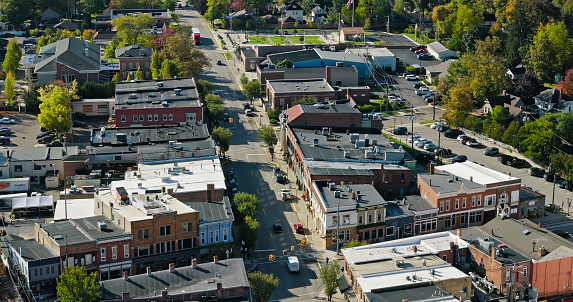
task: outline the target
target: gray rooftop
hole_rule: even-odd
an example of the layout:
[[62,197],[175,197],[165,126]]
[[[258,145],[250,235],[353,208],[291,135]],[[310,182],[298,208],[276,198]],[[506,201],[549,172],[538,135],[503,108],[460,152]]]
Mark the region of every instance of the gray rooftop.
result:
[[308,50],[298,50],[294,51],[275,54],[268,54],[268,58],[272,64],[276,64],[286,59],[287,59],[294,63],[300,62],[321,59],[317,52],[313,48]]
[[412,214],[416,212],[431,210],[438,210],[431,203],[422,197],[418,195],[411,195],[402,197],[395,201],[389,201],[386,207],[386,218],[399,216]]
[[[125,236],[129,238],[131,235],[122,230],[118,225],[113,222],[111,222],[104,216],[94,216],[86,218],[70,220],[42,225],[42,227],[47,234],[56,241],[59,246],[66,246],[66,241],[68,245],[73,245],[90,242],[101,239]],[[106,226],[105,230],[100,230],[97,222],[103,222]]]
[[21,237],[13,235],[9,235],[9,241],[17,253],[20,254],[20,247],[23,256],[21,257],[26,261],[32,261],[44,259],[49,258],[58,257],[58,255],[48,248],[32,239],[27,240]]
[[302,113],[352,113],[361,114],[361,112],[356,108],[356,104],[350,100],[346,99],[344,100],[338,100],[333,103],[326,102],[311,104],[301,104],[299,105],[301,109]]
[[178,78],[176,79],[168,79],[147,81],[127,82],[116,83],[115,97],[116,109],[141,108],[187,107],[200,107],[199,97],[195,82],[193,78]]
[[474,182],[460,177],[454,176],[448,173],[438,172],[433,174],[418,174],[427,184],[431,183],[431,188],[439,194],[443,194],[457,192],[461,189],[472,190],[482,190],[486,188],[482,185]]
[[102,136],[101,129],[93,129],[92,134],[92,145],[109,145],[118,146],[131,144],[134,145],[166,143],[173,141],[183,142],[188,141],[199,141],[208,139],[210,137],[206,124],[199,125],[187,125],[177,126],[155,127],[148,127],[110,128],[106,128]]
[[100,61],[101,63],[101,47],[98,45],[82,41],[75,38],[66,38],[40,48],[39,53],[42,56],[43,60],[37,63],[35,68],[35,72],[57,72],[57,66],[56,61],[59,63],[79,71],[97,71],[101,70]]
[[11,161],[22,161],[45,160],[61,160],[69,155],[73,155],[77,154],[78,147],[69,146],[66,153],[66,147],[53,147],[31,148],[22,148],[10,149],[11,157]]
[[369,292],[365,293],[368,301],[373,302],[401,302],[405,299],[409,302],[432,300],[433,301],[449,301],[453,299],[452,301],[459,301],[433,284],[422,286],[402,289],[389,291],[386,291],[382,293]]
[[186,205],[195,210],[199,212],[199,216],[200,222],[205,222],[205,223],[221,221],[230,220],[234,220],[234,219],[230,204],[227,196],[224,196],[224,200],[219,202],[208,201],[206,202],[182,202]]
[[120,48],[116,49],[115,52],[116,58],[142,57],[150,57],[153,53],[153,49],[145,47],[141,45],[127,45],[127,46]]
[[327,83],[325,79],[296,79],[292,80],[267,80],[267,86],[277,93],[294,92],[303,92],[307,93],[318,92],[334,92],[334,89]]
[[[494,242],[494,246],[501,244],[505,244],[509,251],[508,256],[503,258],[499,257],[504,265],[512,264],[530,260],[540,260],[548,256],[555,257],[551,254],[561,247],[573,248],[573,243],[545,229],[541,228],[536,224],[526,219],[522,220],[516,220],[507,218],[503,220],[497,217],[482,226],[468,228],[462,230],[462,238],[470,243],[474,246],[480,247],[476,237],[489,238]],[[537,252],[542,245],[547,249],[548,255],[543,256],[539,256]],[[533,249],[533,242],[535,242],[535,252]],[[492,251],[484,252],[489,255]],[[567,257],[571,257],[570,253]]]
[[100,282],[100,299],[122,299],[123,292],[129,292],[132,298],[151,298],[160,296],[162,290],[167,290],[170,294],[193,293],[217,290],[217,283],[222,283],[223,290],[234,288],[240,288],[249,286],[244,264],[242,259],[232,258],[234,259],[221,260],[217,263],[211,262],[199,264],[196,269],[190,266],[175,268],[174,272],[167,270],[152,272],[151,276],[143,274],[128,277],[128,281],[122,278],[104,281]]
[[[327,180],[314,181],[315,182],[320,191],[321,196],[327,208],[337,207],[339,204],[341,207],[346,206],[366,207],[382,205],[388,204],[372,185],[364,184],[346,184],[336,185],[338,184],[329,185]],[[339,197],[337,197],[335,192],[339,192]]]

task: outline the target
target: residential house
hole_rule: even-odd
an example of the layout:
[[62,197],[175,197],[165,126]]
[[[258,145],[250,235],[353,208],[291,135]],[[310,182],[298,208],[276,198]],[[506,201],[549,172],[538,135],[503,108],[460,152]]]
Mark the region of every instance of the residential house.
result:
[[514,81],[514,82],[520,79],[524,74],[527,71],[525,67],[522,66],[524,65],[519,65],[513,68],[508,68],[506,73],[508,74],[512,81]]
[[255,18],[252,11],[247,9],[243,9],[238,11],[230,13],[226,18],[228,20],[237,20],[241,22],[241,24],[245,25],[247,21],[251,21],[251,22],[255,20]]
[[112,190],[100,190],[95,196],[95,214],[104,216],[111,221],[119,221],[118,226],[127,233],[132,234],[132,259],[131,275],[145,273],[148,267],[155,271],[167,269],[170,263],[174,263],[177,267],[190,266],[192,258],[198,258],[199,254],[197,239],[198,238],[199,212],[187,206],[172,196],[161,193],[161,189],[157,190],[140,187],[143,192],[139,194],[133,194],[122,187],[112,186]]
[[40,48],[38,54],[34,55],[36,59],[31,61],[36,61],[34,68],[29,70],[30,74],[26,74],[30,85],[41,85],[58,80],[69,84],[75,80],[80,84],[87,82],[94,82],[99,83],[99,77],[101,69],[101,49],[99,45],[94,44],[73,38],[65,38]]
[[[179,125],[181,123],[192,125],[203,121],[203,109],[200,102],[197,87],[194,78],[175,78],[171,79],[116,83],[115,107],[116,127],[151,126]],[[133,73],[134,65],[126,65],[131,67]]]
[[[447,293],[452,293],[457,301],[470,299],[472,295],[471,277],[460,271],[466,268],[465,263],[469,257],[468,250],[468,244],[457,236],[447,232],[440,232],[367,245],[341,250],[344,257],[344,277],[349,283],[359,301],[380,301],[381,296],[385,301],[400,301],[411,294],[407,289],[415,291],[427,290],[426,286],[436,286],[434,293],[443,291]],[[451,297],[446,294],[443,298],[438,295],[438,300],[451,301]],[[414,299],[408,301],[425,301]]]
[[52,7],[49,7],[43,11],[40,15],[40,19],[41,23],[52,22],[54,21],[52,20],[60,20],[61,15],[58,10]]
[[365,35],[365,31],[363,27],[342,27],[340,30],[340,37],[341,35],[343,41],[357,41],[361,42],[364,41]]
[[534,108],[534,114],[540,117],[549,112],[560,112],[558,104],[563,104],[571,99],[559,90],[554,88],[550,88],[543,91],[538,95],[534,97],[534,105],[530,106],[530,107]]
[[484,12],[483,15],[483,25],[487,26],[491,26],[496,23],[497,19],[495,14],[494,13],[490,13]]
[[472,267],[480,277],[485,277],[487,281],[480,278],[483,284],[487,284],[489,292],[498,292],[507,296],[512,292],[519,301],[529,299],[531,291],[535,291],[538,299],[549,300],[554,297],[566,295],[570,296],[573,291],[569,285],[572,281],[573,243],[549,231],[526,219],[518,220],[496,217],[485,225],[459,230],[460,237],[468,243]]
[[322,24],[324,20],[327,16],[327,11],[319,6],[317,5],[312,9],[310,14],[310,18],[312,21],[313,22],[318,24]]
[[119,61],[120,69],[119,71],[121,80],[126,80],[129,75],[130,80],[135,80],[137,71],[140,70],[143,80],[152,80],[150,64],[151,64],[151,57],[153,54],[153,49],[145,47],[141,45],[128,45],[126,46],[115,50],[115,56]]
[[[299,22],[300,23],[301,23],[305,20],[303,20],[304,16],[304,12],[302,8],[299,4],[294,1],[290,1],[292,2],[285,3],[285,5],[280,8],[280,12],[284,18],[288,18],[290,17]],[[289,23],[285,21],[284,23]]]
[[294,24],[298,22],[299,21],[295,18],[291,16],[284,16],[283,14],[283,17],[279,18],[279,23],[284,24]]
[[426,78],[429,83],[433,83],[438,80],[444,78],[448,75],[448,71],[447,71],[451,63],[455,61],[456,60],[447,60],[447,61],[431,66],[427,66],[425,67],[426,73]]
[[58,182],[64,182],[64,175],[58,172],[63,170],[63,159],[68,156],[78,154],[78,146],[69,146],[67,147],[55,147],[33,148],[18,148],[5,150],[8,155],[9,170],[9,174],[1,174],[5,177],[12,177],[16,178],[25,177],[30,177],[30,183],[46,185],[46,181],[53,177],[50,173],[55,173]]
[[522,121],[529,116],[529,113],[526,105],[519,97],[510,94],[504,90],[498,96],[490,97],[486,99],[482,108],[482,114],[487,115],[491,113],[493,109],[497,106],[501,106],[507,109],[514,118],[514,120]]
[[97,271],[100,281],[122,277],[122,271],[132,272],[132,235],[119,226],[126,222],[119,219],[116,221],[100,214],[100,215],[48,224],[36,224],[36,240],[57,254],[61,260],[61,272],[67,266],[84,266],[88,272]]
[[190,265],[176,268],[174,263],[169,264],[168,269],[155,271],[148,267],[145,273],[113,280],[104,281],[100,283],[100,294],[99,301],[105,302],[136,301],[172,301],[176,302],[212,300],[237,299],[241,300],[249,298],[250,288],[244,264],[242,259],[235,258],[224,260],[216,259],[212,262],[198,264],[195,258]]
[[265,15],[260,18],[265,21],[266,24],[277,24],[279,22],[279,18],[273,15],[269,14]]

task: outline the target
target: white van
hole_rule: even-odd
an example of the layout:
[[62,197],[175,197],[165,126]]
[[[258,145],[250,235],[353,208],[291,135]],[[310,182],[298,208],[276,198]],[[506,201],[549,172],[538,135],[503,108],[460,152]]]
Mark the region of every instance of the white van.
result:
[[299,261],[297,257],[295,256],[289,256],[287,259],[287,267],[289,271],[289,272],[294,273],[299,272]]
[[252,114],[252,110],[248,108],[246,109],[245,110],[245,115],[250,116]]

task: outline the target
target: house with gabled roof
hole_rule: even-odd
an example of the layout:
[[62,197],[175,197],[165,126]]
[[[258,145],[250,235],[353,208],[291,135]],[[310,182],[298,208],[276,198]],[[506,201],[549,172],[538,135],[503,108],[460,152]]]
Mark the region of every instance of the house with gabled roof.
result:
[[319,6],[317,5],[311,10],[310,17],[312,21],[313,22],[318,23],[322,23],[318,21],[321,21],[322,19],[327,17],[327,11]]

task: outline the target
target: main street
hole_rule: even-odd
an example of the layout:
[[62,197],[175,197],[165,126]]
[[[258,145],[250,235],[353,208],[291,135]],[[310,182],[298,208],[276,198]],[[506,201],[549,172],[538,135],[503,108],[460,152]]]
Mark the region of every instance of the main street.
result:
[[[251,257],[256,257],[259,271],[275,275],[280,281],[278,289],[274,293],[271,300],[282,301],[307,301],[318,297],[322,288],[318,275],[318,264],[316,259],[306,257],[302,254],[298,244],[304,237],[293,233],[292,224],[299,222],[295,212],[296,208],[287,202],[283,202],[279,195],[280,189],[289,187],[273,181],[273,169],[276,165],[269,161],[266,147],[256,138],[258,126],[267,119],[259,116],[262,107],[255,106],[254,116],[248,117],[243,113],[242,104],[245,100],[240,91],[237,81],[240,75],[234,71],[236,62],[226,59],[218,46],[219,42],[208,27],[205,20],[192,8],[179,8],[177,12],[181,18],[180,23],[189,26],[198,27],[201,33],[202,45],[198,46],[206,55],[213,65],[198,77],[214,83],[214,89],[225,101],[225,106],[233,122],[222,122],[221,126],[230,129],[233,134],[226,160],[223,160],[225,171],[234,170],[240,191],[256,195],[260,203],[257,219],[260,225],[255,249]],[[288,255],[297,255],[301,264],[300,272],[296,274],[289,274],[282,250],[288,250]],[[274,223],[280,223],[283,227],[283,233],[274,233],[272,227]],[[270,253],[276,256],[275,261],[269,261]],[[221,60],[224,65],[217,65],[216,60]],[[295,251],[291,252],[291,246],[295,246]]]

